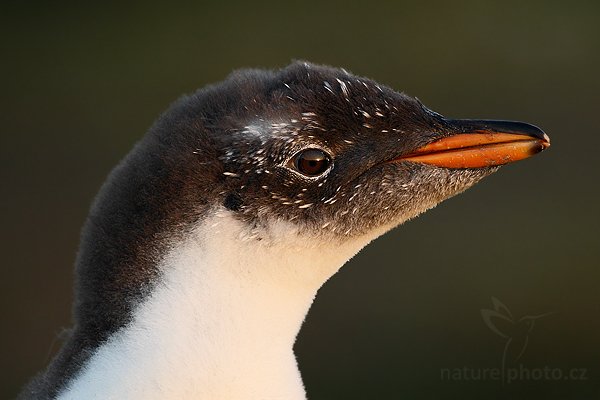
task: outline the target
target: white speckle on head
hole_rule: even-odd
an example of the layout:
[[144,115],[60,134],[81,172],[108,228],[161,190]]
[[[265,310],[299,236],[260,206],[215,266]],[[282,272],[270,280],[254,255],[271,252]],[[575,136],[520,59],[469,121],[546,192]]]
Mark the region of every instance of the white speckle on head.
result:
[[243,134],[255,136],[260,137],[264,136],[266,133],[264,129],[261,126],[257,125],[248,125],[243,128],[242,132]]
[[343,81],[339,79],[336,79],[340,86],[342,92],[347,101],[349,100],[349,91],[346,82]]
[[306,121],[312,121],[316,116],[317,118],[317,114],[313,112],[303,112],[302,115],[302,119]]

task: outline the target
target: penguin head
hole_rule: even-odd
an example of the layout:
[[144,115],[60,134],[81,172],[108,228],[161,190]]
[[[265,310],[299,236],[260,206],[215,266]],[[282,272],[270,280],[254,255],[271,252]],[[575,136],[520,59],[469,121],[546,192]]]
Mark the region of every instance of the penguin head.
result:
[[210,182],[197,190],[214,192],[215,206],[222,205],[238,218],[256,229],[274,222],[285,222],[296,228],[299,233],[341,239],[387,230],[464,190],[498,169],[498,165],[514,160],[505,154],[495,155],[496,159],[460,164],[454,155],[450,161],[422,162],[413,156],[444,139],[460,136],[465,141],[502,132],[534,141],[536,145],[526,151],[532,154],[545,147],[540,143],[543,132],[530,125],[519,123],[447,119],[427,108],[419,101],[368,79],[352,75],[344,70],[298,62],[280,71],[243,70],[235,73],[223,83],[181,100],[164,118],[156,132],[164,136],[173,135],[173,127],[183,131],[186,144],[176,150],[188,152],[184,169],[197,168],[188,175],[211,173]]

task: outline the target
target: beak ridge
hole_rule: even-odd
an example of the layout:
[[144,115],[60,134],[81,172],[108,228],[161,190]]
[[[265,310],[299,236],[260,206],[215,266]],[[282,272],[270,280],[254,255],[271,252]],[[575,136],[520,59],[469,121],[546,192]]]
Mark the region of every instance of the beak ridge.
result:
[[503,120],[488,120],[466,119],[445,119],[449,124],[456,127],[459,132],[466,133],[480,131],[495,133],[505,133],[528,136],[550,143],[550,139],[546,133],[540,128],[532,124],[517,121]]

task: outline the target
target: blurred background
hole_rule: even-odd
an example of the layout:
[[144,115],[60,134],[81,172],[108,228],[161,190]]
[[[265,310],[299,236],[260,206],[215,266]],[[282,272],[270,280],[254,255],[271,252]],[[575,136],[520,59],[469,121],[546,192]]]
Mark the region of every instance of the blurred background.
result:
[[[235,2],[171,2],[166,6],[150,1],[100,6],[6,1],[0,6],[1,80],[0,103],[1,223],[0,314],[4,320],[0,334],[0,398],[12,398],[31,375],[43,368],[58,347],[60,330],[69,326],[72,295],[72,269],[80,229],[90,203],[111,168],[122,158],[162,111],[180,95],[224,78],[239,67],[281,68],[295,58],[339,66],[420,98],[429,107],[447,116],[523,120],[540,126],[552,137],[552,148],[537,157],[506,167],[477,186],[399,228],[367,247],[323,287],[295,346],[310,399],[453,399],[600,399],[600,284],[599,207],[600,3],[593,1],[475,1],[459,2]],[[481,309],[494,309],[493,296],[512,313],[509,336],[530,339],[520,360],[521,376],[511,383],[484,378],[482,370],[500,368],[505,341],[484,322]],[[544,314],[529,333],[520,317]],[[549,377],[532,372],[546,367],[556,371]]]

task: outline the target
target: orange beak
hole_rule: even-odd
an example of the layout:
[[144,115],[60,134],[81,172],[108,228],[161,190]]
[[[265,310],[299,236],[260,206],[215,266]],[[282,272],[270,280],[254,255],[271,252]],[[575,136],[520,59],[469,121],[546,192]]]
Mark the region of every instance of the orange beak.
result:
[[450,121],[461,129],[457,134],[436,140],[417,149],[413,152],[395,159],[394,161],[410,161],[448,168],[477,168],[498,166],[528,158],[544,150],[550,146],[550,139],[542,130],[532,125],[519,122],[505,121],[461,120]]

